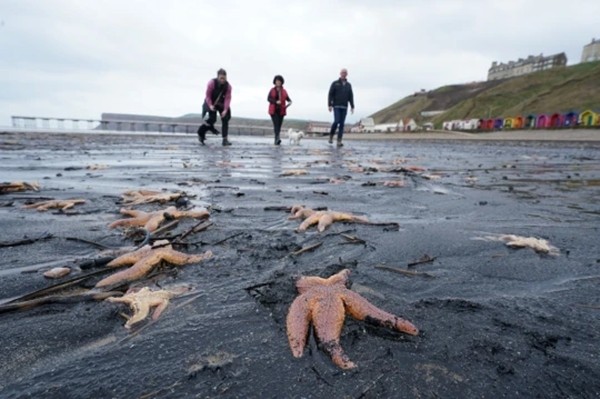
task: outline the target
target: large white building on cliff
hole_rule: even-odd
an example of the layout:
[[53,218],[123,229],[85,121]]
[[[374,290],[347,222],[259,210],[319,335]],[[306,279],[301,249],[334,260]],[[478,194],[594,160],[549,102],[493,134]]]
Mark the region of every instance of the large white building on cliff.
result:
[[543,56],[543,54],[536,56],[530,55],[525,59],[520,58],[518,61],[510,61],[507,63],[499,63],[494,61],[488,72],[488,81],[493,80],[513,77],[523,75],[530,73],[558,67],[564,67],[567,63],[567,58],[564,52],[558,54],[547,56]]
[[581,63],[589,62],[600,61],[600,39],[596,40],[594,37],[591,42],[583,47],[582,55],[581,59]]

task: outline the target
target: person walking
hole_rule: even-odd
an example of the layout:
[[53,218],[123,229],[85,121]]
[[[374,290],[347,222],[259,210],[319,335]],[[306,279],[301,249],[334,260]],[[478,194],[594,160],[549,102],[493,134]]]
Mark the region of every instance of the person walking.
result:
[[292,101],[287,92],[283,87],[284,79],[281,75],[276,75],[273,80],[274,87],[269,92],[267,99],[269,103],[268,112],[272,119],[274,131],[274,145],[280,145],[281,143],[280,134],[284,118],[286,115],[287,107],[291,105]]
[[230,146],[231,142],[228,139],[228,125],[231,118],[231,110],[230,105],[231,99],[232,87],[227,80],[227,72],[222,68],[217,71],[217,78],[213,78],[208,82],[202,112],[204,120],[203,124],[199,127],[198,132],[199,140],[202,145],[205,145],[206,136],[206,132],[210,131],[218,135],[218,130],[213,126],[217,119],[217,112],[220,114],[221,122],[222,146]]
[[329,138],[329,143],[332,144],[334,135],[337,128],[337,146],[339,147],[343,146],[342,140],[344,132],[344,126],[349,104],[351,108],[351,113],[354,113],[354,101],[352,87],[351,85],[347,80],[348,71],[344,67],[340,72],[340,78],[336,80],[331,84],[328,96],[328,102],[329,112],[334,112],[334,121],[331,127]]

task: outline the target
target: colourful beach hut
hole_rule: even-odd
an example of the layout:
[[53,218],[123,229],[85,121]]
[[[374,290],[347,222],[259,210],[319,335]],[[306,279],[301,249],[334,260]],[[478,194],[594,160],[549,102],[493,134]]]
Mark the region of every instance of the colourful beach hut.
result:
[[480,130],[484,130],[485,128],[485,120],[483,119],[479,119],[477,123],[477,129]]
[[494,122],[493,127],[495,129],[501,129],[503,128],[504,120],[503,118],[497,118],[493,120],[495,121]]
[[512,128],[515,129],[522,129],[524,125],[524,119],[522,116],[518,116],[514,118],[513,119]]
[[537,116],[536,128],[545,128],[549,126],[550,119],[548,115],[542,114]]
[[549,125],[548,127],[555,128],[559,128],[563,126],[564,118],[563,114],[555,113],[550,116]]
[[504,129],[512,129],[514,124],[514,119],[509,117],[504,119]]
[[494,127],[494,119],[487,119],[485,122],[485,129],[488,130],[492,130]]
[[529,114],[525,119],[525,120],[524,128],[535,128],[536,124],[537,118],[535,114]]
[[579,114],[575,112],[569,112],[564,115],[563,123],[563,127],[573,127],[577,126],[579,117]]
[[598,115],[594,112],[590,110],[586,110],[581,113],[579,117],[579,124],[582,126],[594,126],[597,121]]

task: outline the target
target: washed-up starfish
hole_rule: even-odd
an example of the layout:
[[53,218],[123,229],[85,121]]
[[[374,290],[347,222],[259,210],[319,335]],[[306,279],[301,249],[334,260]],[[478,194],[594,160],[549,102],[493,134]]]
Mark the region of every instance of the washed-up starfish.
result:
[[296,283],[297,290],[300,294],[292,303],[288,312],[286,322],[288,341],[294,357],[301,357],[307,340],[310,324],[313,324],[314,331],[320,345],[331,357],[334,363],[341,368],[347,369],[357,367],[345,354],[340,344],[340,337],[346,313],[358,320],[363,320],[370,324],[389,328],[412,335],[418,335],[418,329],[410,322],[380,309],[372,304],[362,296],[350,290],[346,286],[350,272],[347,268],[326,279],[314,276],[301,276]]
[[279,175],[280,177],[295,176],[307,175],[308,173],[308,171],[304,169],[291,169],[283,172]]
[[120,219],[109,224],[109,228],[123,227],[142,226],[150,232],[155,231],[166,218],[178,219],[185,218],[194,218],[198,219],[203,218],[209,218],[209,213],[205,210],[199,210],[179,211],[173,205],[163,210],[152,212],[146,212],[137,210],[122,208],[119,213],[132,217],[125,219]]
[[180,193],[175,193],[163,192],[148,190],[129,190],[122,194],[123,202],[129,205],[136,205],[155,202],[164,203],[176,200],[180,198],[184,194]]
[[39,211],[45,211],[52,208],[57,208],[63,211],[72,208],[76,205],[85,203],[87,201],[84,199],[72,199],[68,200],[52,200],[37,202],[32,204],[24,205],[24,208],[32,209],[33,207]]
[[[107,267],[114,268],[133,264],[132,266],[122,271],[113,274],[99,281],[95,287],[104,287],[116,284],[134,281],[142,278],[163,261],[176,265],[181,265],[197,263],[212,257],[212,252],[209,250],[202,254],[187,254],[180,252],[174,250],[171,245],[159,247],[154,247],[146,245],[135,251],[119,256],[107,264]],[[158,241],[154,245],[162,245],[164,242]]]
[[317,224],[318,231],[322,232],[330,225],[335,222],[351,222],[368,223],[368,219],[366,217],[358,216],[348,213],[333,211],[315,211],[311,209],[296,205],[297,206],[292,207],[292,215],[289,219],[296,219],[301,218],[305,219],[296,230],[299,232],[304,232],[312,225]]
[[39,191],[40,187],[39,183],[35,182],[31,183],[20,181],[10,182],[0,183],[0,193],[18,192],[23,191],[28,191],[30,190],[35,191]]
[[167,307],[171,298],[183,292],[183,290],[161,290],[151,291],[148,287],[144,287],[136,292],[129,292],[121,297],[112,297],[106,298],[106,301],[113,303],[123,303],[128,304],[133,312],[131,316],[125,316],[127,321],[124,327],[129,330],[135,324],[147,318],[151,308],[155,307],[152,317],[153,321],[157,319]]
[[487,236],[479,238],[488,241],[500,241],[505,242],[505,245],[514,248],[525,248],[527,247],[533,249],[535,252],[545,254],[557,256],[560,252],[559,249],[551,245],[547,240],[534,237],[526,237],[510,234],[503,234],[505,235],[491,236]]
[[405,187],[405,185],[406,185],[404,180],[389,180],[383,182],[383,185],[387,187]]

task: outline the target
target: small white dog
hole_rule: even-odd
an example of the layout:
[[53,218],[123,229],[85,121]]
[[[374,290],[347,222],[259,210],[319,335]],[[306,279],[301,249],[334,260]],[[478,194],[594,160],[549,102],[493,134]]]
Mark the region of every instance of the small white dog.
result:
[[301,140],[305,135],[303,131],[295,130],[291,128],[288,131],[289,144],[292,145],[300,145]]

